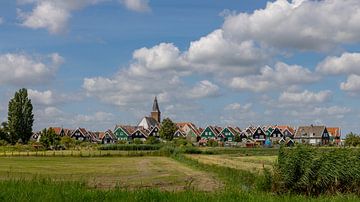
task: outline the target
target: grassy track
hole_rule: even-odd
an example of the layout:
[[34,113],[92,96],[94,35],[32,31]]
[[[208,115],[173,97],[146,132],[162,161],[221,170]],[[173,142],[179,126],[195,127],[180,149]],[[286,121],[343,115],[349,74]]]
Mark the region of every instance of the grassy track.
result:
[[46,178],[58,180],[79,181],[85,182],[89,187],[106,188],[113,188],[117,186],[121,188],[131,189],[142,188],[157,188],[167,190],[182,190],[191,187],[199,190],[210,191],[218,188],[222,184],[213,178],[211,174],[207,174],[203,172],[192,169],[167,157],[126,157],[118,158],[112,157],[88,158],[70,157],[66,158],[58,157],[2,157],[0,160],[0,179],[31,179],[35,177],[40,178]]
[[131,151],[109,150],[103,151],[99,150],[66,150],[62,151],[4,151],[0,152],[0,157],[23,157],[27,156],[46,157],[93,157],[114,156],[122,157],[131,156],[157,156],[162,155],[160,151]]
[[273,162],[276,160],[276,156],[250,156],[228,155],[201,155],[194,154],[190,155],[185,155],[189,158],[196,160],[201,163],[205,164],[222,166],[254,172],[258,172],[262,171],[264,167],[267,168],[271,168],[273,164]]

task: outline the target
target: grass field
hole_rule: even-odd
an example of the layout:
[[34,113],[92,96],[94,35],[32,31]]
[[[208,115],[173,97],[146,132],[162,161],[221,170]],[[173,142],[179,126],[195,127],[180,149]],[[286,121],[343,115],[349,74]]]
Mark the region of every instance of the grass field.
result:
[[72,157],[63,158],[61,157],[0,157],[0,178],[4,180],[9,179],[21,179],[46,178],[58,180],[73,181],[80,181],[85,182],[89,187],[104,188],[112,188],[117,187],[126,189],[149,188],[158,188],[164,190],[181,190],[190,188],[194,188],[195,190],[210,191],[217,189],[222,186],[220,181],[216,180],[213,175],[203,172],[195,170],[169,158],[165,157],[123,157],[119,158],[115,157],[86,158]]
[[190,154],[186,156],[192,159],[196,160],[201,163],[220,166],[233,168],[243,170],[254,172],[260,172],[265,168],[269,168],[271,169],[273,164],[276,159],[276,156],[246,156],[233,154],[217,155],[204,155]]

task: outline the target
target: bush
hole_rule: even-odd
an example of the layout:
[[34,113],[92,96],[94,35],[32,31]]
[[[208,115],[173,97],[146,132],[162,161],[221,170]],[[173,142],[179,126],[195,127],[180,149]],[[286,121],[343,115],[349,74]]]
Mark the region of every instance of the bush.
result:
[[155,137],[152,136],[148,137],[148,139],[144,142],[147,144],[152,144],[150,145],[159,144],[160,143],[159,139]]
[[211,139],[207,142],[207,146],[212,147],[217,147],[219,145],[217,141],[212,139]]
[[135,138],[133,141],[134,144],[143,144],[142,140],[138,138]]
[[3,140],[0,140],[0,146],[4,146],[8,145],[7,141]]
[[72,138],[68,136],[65,136],[61,138],[60,143],[61,144],[67,149],[72,148],[70,147],[74,147],[75,143],[75,140]]
[[202,152],[201,150],[193,146],[185,146],[187,147],[183,147],[182,150],[183,153],[192,154],[201,154]]

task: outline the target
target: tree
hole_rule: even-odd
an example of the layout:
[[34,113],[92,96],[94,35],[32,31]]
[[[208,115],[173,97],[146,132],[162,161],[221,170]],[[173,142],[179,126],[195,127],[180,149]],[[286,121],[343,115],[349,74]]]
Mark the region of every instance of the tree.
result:
[[3,141],[9,142],[9,135],[8,124],[5,122],[3,122],[0,127],[0,140],[5,140]]
[[352,146],[356,147],[356,146],[360,145],[360,136],[357,135],[351,132],[351,133],[348,134],[345,139],[345,145],[348,146]]
[[16,92],[14,98],[10,100],[8,108],[8,123],[10,138],[10,142],[13,144],[20,140],[21,142],[26,143],[28,142],[32,134],[32,128],[34,120],[33,107],[31,101],[28,97],[27,89],[23,88]]
[[69,148],[74,146],[75,144],[75,140],[72,138],[68,136],[65,136],[61,138],[60,143],[65,146],[66,149],[70,149]]
[[48,149],[52,147],[54,147],[58,146],[60,142],[60,138],[55,132],[52,128],[47,129],[43,129],[42,133],[41,131],[40,143],[45,147]]
[[161,138],[167,140],[172,140],[174,136],[175,131],[176,133],[177,128],[176,124],[172,122],[173,121],[169,118],[165,118],[162,123],[161,128],[159,132]]

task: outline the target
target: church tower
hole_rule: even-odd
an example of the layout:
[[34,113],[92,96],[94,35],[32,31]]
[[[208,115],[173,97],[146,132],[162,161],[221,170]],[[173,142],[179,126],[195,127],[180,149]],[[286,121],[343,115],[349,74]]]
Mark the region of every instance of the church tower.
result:
[[159,123],[161,123],[161,114],[158,103],[156,95],[153,103],[153,105],[151,115],[151,117],[157,121]]

